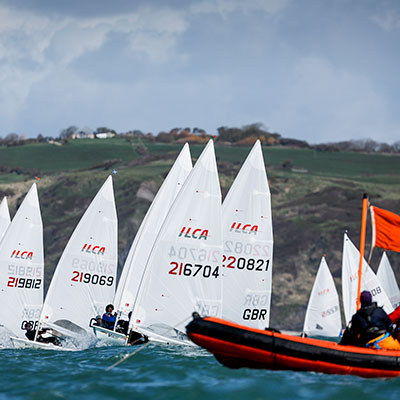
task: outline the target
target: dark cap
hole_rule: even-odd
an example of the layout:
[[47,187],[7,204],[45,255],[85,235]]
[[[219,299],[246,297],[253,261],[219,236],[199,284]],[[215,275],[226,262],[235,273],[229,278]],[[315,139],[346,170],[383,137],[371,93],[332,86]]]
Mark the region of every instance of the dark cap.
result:
[[368,306],[372,304],[372,296],[370,292],[368,291],[363,291],[360,296],[361,307],[362,306]]

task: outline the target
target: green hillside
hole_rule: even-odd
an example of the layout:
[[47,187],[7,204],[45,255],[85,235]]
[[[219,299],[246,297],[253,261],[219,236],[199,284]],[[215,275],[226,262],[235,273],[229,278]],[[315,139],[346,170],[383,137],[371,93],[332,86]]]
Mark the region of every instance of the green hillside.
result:
[[[348,228],[350,237],[358,247],[360,223],[362,194],[366,192],[370,194],[371,203],[400,214],[400,156],[343,152],[319,152],[312,150],[276,146],[263,148],[272,196],[272,201],[275,243],[274,248],[272,325],[283,328],[298,329],[302,323],[305,308],[321,255],[326,254],[327,262],[334,274],[339,290],[343,231]],[[5,193],[9,198],[12,215],[33,181],[38,182],[45,237],[46,280],[48,284],[59,257],[80,217],[107,176],[115,169],[114,184],[119,223],[119,240],[120,262],[122,263],[150,202],[181,148],[182,144],[165,144],[129,141],[123,137],[104,140],[75,140],[61,146],[45,143],[11,147],[0,147],[0,199]],[[225,195],[248,152],[250,148],[217,146],[216,151],[222,191]],[[400,256],[392,252],[389,256],[400,281]],[[204,146],[195,145],[191,147],[193,159],[197,158]],[[382,251],[376,249],[371,265],[376,269]],[[284,321],[280,315],[287,315]]]
[[[36,143],[23,146],[5,147],[0,147],[0,165],[28,169],[38,168],[42,173],[55,173],[59,172],[84,169],[108,160],[120,160],[116,165],[121,166],[139,157],[135,148],[140,144],[136,141],[130,142],[123,138],[115,138],[106,140],[75,140],[61,146],[44,143]],[[379,183],[398,183],[400,179],[400,157],[396,155],[355,153],[347,152],[318,152],[314,150],[275,146],[264,148],[264,155],[267,166],[281,166],[283,162],[291,160],[295,168],[307,170],[309,174],[335,178],[346,178]],[[245,157],[250,148],[238,147],[221,147],[216,146],[216,153],[219,161],[234,163],[240,163]],[[143,143],[148,153],[162,156],[169,153],[178,151],[182,145],[174,144]],[[192,156],[197,158],[203,147],[198,145],[191,145]],[[0,179],[6,179],[5,177],[0,175]]]

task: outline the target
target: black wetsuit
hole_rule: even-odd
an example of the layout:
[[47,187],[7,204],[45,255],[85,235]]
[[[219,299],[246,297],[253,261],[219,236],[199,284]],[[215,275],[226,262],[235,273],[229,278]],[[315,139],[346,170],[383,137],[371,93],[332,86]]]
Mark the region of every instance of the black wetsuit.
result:
[[[53,336],[46,338],[44,338],[40,335],[44,333],[45,333],[47,329],[42,329],[44,330],[39,331],[37,337],[37,342],[45,343],[49,343],[53,344],[57,346],[60,346],[61,344],[60,340],[57,337]],[[29,340],[33,341],[35,338],[35,332],[34,330],[30,330],[25,333],[25,335]]]
[[35,337],[35,331],[33,330],[29,330],[27,331],[26,331],[25,335],[28,339],[29,340],[33,341]]
[[128,333],[129,325],[129,321],[123,320],[119,320],[117,324],[117,328],[116,330],[121,333],[124,333],[126,336]]
[[362,307],[352,316],[351,326],[347,328],[340,343],[343,344],[355,345],[364,347],[370,341],[387,332],[390,332],[392,324],[390,319],[385,311],[374,302],[371,305]]
[[129,341],[127,342],[131,345],[142,344],[148,342],[148,337],[141,334],[137,332],[133,331],[132,330],[129,336]]

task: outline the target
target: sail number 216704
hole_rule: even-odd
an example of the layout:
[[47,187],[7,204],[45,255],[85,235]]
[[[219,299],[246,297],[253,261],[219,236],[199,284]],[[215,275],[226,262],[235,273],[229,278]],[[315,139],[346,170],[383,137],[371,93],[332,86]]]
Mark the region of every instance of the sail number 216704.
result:
[[186,263],[170,262],[171,269],[169,270],[169,274],[174,275],[181,275],[194,277],[199,276],[206,278],[218,278],[219,274],[219,266],[213,267],[209,265],[197,264]]

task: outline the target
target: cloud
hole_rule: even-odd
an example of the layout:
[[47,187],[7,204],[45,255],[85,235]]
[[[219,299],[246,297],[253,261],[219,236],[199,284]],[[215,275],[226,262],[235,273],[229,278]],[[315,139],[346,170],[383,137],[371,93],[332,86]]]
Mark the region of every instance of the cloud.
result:
[[36,14],[32,11],[22,9],[18,10],[0,4],[0,114],[0,119],[5,122],[3,126],[14,126],[19,110],[23,107],[32,87],[41,81],[45,84],[55,75],[62,76],[63,71],[82,56],[91,52],[100,51],[112,34],[120,34],[126,37],[126,51],[132,55],[151,63],[159,64],[175,57],[175,47],[177,38],[187,29],[184,13],[169,9],[145,7],[129,13],[116,15],[78,18],[60,15],[49,16]]
[[382,12],[371,17],[371,20],[379,26],[383,30],[388,32],[393,30],[400,29],[400,14],[397,10],[389,9]]
[[153,9],[149,7],[142,9],[135,23],[134,30],[129,33],[130,48],[132,52],[141,55],[145,55],[150,62],[158,64],[166,62],[175,56],[175,48],[178,37],[184,33],[188,27],[184,13],[169,9]]
[[111,3],[99,0],[95,11],[75,0],[60,3],[49,0],[32,0],[26,7],[23,0],[0,0],[0,115],[2,134],[18,130],[27,134],[54,134],[69,124],[98,126],[105,123],[120,131],[135,128],[156,131],[182,125],[198,125],[212,132],[220,125],[240,125],[261,120],[272,130],[287,136],[304,138],[312,142],[372,136],[378,139],[392,141],[398,136],[399,124],[395,97],[398,91],[396,76],[399,57],[394,51],[398,41],[398,14],[393,12],[375,15],[375,22],[390,30],[382,34],[371,28],[370,12],[349,5],[320,7],[319,0],[312,1],[306,6],[290,0],[193,0],[185,2],[173,1],[166,6],[162,0]]
[[[113,15],[109,17],[77,18],[59,16],[55,18],[37,15],[29,11],[18,11],[0,5],[0,57],[7,61],[17,61],[28,57],[37,62],[43,63],[47,62],[46,55],[50,54],[54,58],[50,61],[57,63],[70,63],[88,51],[99,50],[110,33],[121,33],[129,35],[132,43],[131,50],[143,53],[143,48],[148,48],[149,59],[154,60],[154,52],[160,49],[160,40],[154,39],[158,36],[166,35],[169,49],[174,39],[187,29],[184,13],[167,9],[154,9],[147,7],[129,14]],[[139,44],[142,39],[144,44]]]
[[239,0],[202,0],[191,5],[189,9],[191,13],[218,13],[224,16],[225,15],[238,11],[246,13],[252,11],[261,11],[270,14],[275,14],[286,7],[290,0],[249,0],[245,1]]
[[377,140],[390,141],[400,129],[400,121],[391,124],[387,113],[388,105],[386,100],[374,86],[372,82],[366,77],[348,70],[336,67],[325,60],[314,56],[309,56],[300,60],[294,68],[290,78],[285,92],[279,103],[280,111],[276,110],[284,132],[297,132],[301,136],[313,143],[317,142],[345,140],[353,138],[373,138]]

